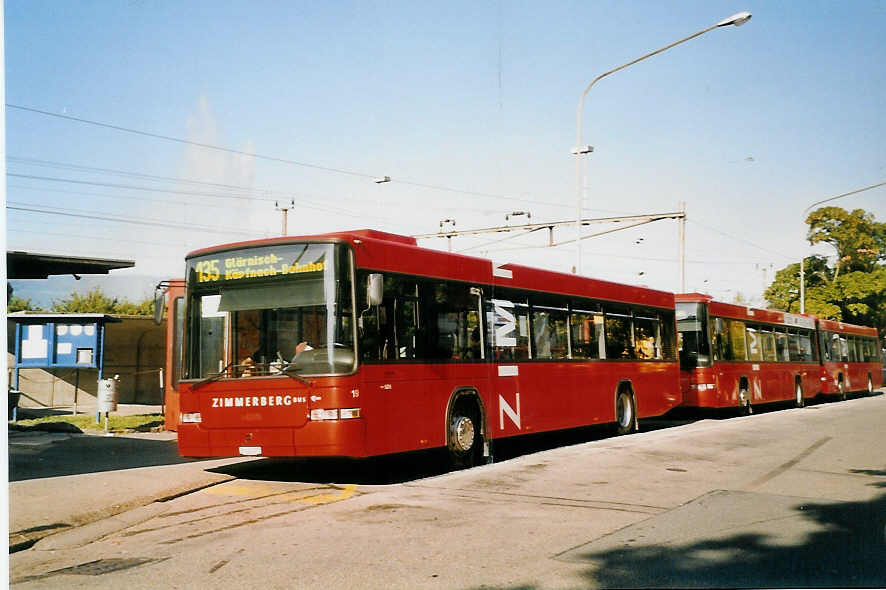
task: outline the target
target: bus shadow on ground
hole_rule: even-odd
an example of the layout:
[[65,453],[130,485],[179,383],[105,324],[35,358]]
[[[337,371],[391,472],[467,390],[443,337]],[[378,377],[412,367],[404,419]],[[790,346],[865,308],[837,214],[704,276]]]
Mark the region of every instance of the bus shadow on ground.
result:
[[[444,474],[452,470],[445,449],[434,449],[366,459],[308,459],[270,458],[221,466],[210,471],[249,480],[342,484],[353,483],[360,485],[385,485],[405,483]],[[493,448],[494,461],[498,463],[556,448],[596,441],[614,436],[613,425],[602,425],[548,433],[541,433],[494,441]],[[694,422],[694,418],[685,418],[675,419],[660,418],[641,421],[641,431],[655,430]]]
[[[441,475],[451,471],[446,450],[435,449],[360,460],[352,459],[310,459],[270,458],[232,464],[212,469],[210,471],[249,480],[336,484],[381,485],[400,484]],[[496,463],[556,448],[596,441],[615,436],[613,425],[599,425],[549,433],[541,433],[494,441],[493,453]],[[664,416],[640,420],[640,433],[686,425],[706,419],[728,419],[742,416],[738,408],[710,411],[685,408],[678,408]],[[767,413],[793,408],[793,401],[754,406],[754,413]],[[807,409],[840,401],[833,396],[820,396],[807,400]],[[863,394],[849,394],[849,399],[867,397]],[[875,391],[874,396],[884,394]]]
[[[869,501],[831,503],[747,493],[744,501],[781,503],[779,522],[762,531],[756,523],[730,513],[730,507],[743,493],[722,491],[709,494],[674,511],[684,510],[684,521],[704,503],[718,511],[721,519],[733,519],[735,527],[695,531],[694,536],[660,523],[634,525],[553,558],[561,561],[588,565],[579,574],[584,580],[583,586],[597,588],[783,588],[886,587],[886,570],[884,528],[886,524],[886,493]],[[791,527],[792,536],[784,537],[776,527]],[[519,585],[510,590],[534,590],[534,585]],[[883,482],[869,484],[881,488]],[[883,477],[879,471],[872,477]]]

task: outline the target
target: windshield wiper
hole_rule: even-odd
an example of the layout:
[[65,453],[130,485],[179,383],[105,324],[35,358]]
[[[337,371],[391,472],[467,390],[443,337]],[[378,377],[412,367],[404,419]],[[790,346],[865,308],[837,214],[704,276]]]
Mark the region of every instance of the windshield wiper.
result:
[[215,381],[224,376],[227,372],[235,363],[232,361],[222,369],[219,373],[213,374],[200,381],[196,383],[191,387],[192,391],[197,389],[207,384]]
[[313,386],[313,382],[297,373],[297,370],[293,363],[289,363],[287,366],[282,369],[282,372],[288,376],[293,378],[309,386]]

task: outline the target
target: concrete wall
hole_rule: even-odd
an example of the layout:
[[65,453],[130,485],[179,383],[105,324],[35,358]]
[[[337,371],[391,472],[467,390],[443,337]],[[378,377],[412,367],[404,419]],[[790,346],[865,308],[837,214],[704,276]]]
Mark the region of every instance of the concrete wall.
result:
[[[104,378],[112,378],[116,373],[121,377],[117,387],[119,403],[160,405],[163,400],[158,370],[164,366],[166,331],[165,323],[157,327],[151,318],[124,316],[119,316],[123,322],[107,324],[104,365]],[[20,373],[19,389],[23,392],[18,407],[68,407],[73,406],[77,370],[73,369],[23,369]],[[79,385],[77,389],[77,405],[87,410],[96,406],[96,398],[98,371],[93,369],[80,369],[79,374]],[[9,350],[10,385],[13,381],[11,370],[14,365],[15,335],[15,322],[7,320]]]

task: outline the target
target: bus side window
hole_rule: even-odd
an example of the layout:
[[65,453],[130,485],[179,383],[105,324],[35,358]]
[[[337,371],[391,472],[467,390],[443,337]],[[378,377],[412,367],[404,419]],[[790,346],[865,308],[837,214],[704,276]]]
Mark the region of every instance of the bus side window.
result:
[[811,362],[813,359],[813,353],[812,340],[810,332],[801,329],[799,336],[801,361],[806,362]]
[[534,348],[537,359],[566,359],[568,355],[568,346],[566,332],[567,319],[565,310],[543,310],[533,309],[531,313],[532,323],[532,331],[534,339]]
[[839,335],[835,333],[829,333],[829,338],[830,360],[836,362],[841,361],[841,351]]
[[606,359],[631,359],[636,358],[632,337],[632,320],[629,309],[604,306],[605,319]]
[[777,360],[781,362],[789,362],[790,358],[788,340],[788,335],[785,328],[777,328],[775,333],[777,353]]
[[515,296],[515,300],[503,299],[492,299],[486,301],[487,329],[487,340],[491,345],[493,353],[492,360],[502,362],[511,362],[528,360],[531,356],[529,343],[529,310],[525,300],[519,301]]
[[603,315],[594,313],[573,310],[570,315],[570,326],[573,358],[580,359],[600,359],[600,341],[603,337]]
[[729,342],[733,357],[729,360],[743,361],[748,360],[746,340],[746,327],[744,322],[737,320],[731,320],[729,323]]
[[720,318],[712,318],[712,349],[713,359],[716,361],[726,360],[725,349],[727,336],[724,319]]
[[796,329],[792,328],[788,330],[789,346],[789,353],[790,361],[794,362],[798,362],[802,360],[799,336]]
[[640,314],[633,317],[635,355],[640,359],[651,360],[658,360],[662,359],[662,348],[660,322],[657,318],[647,317]]
[[760,361],[763,360],[762,347],[762,335],[756,326],[747,326],[746,328],[748,348],[748,360]]
[[875,339],[869,338],[865,338],[865,361],[870,363],[874,363],[878,362],[877,347],[877,343]]
[[774,334],[771,328],[761,328],[760,332],[760,336],[762,340],[764,360],[767,361],[777,361],[775,338]]
[[677,336],[676,329],[676,322],[674,312],[663,312],[659,312],[662,355],[663,360],[670,361],[677,360],[677,349],[676,340]]
[[422,285],[425,289],[421,302],[427,314],[428,349],[425,357],[443,360],[478,360],[482,358],[480,333],[481,325],[476,296],[471,294],[470,288],[463,284],[451,282],[441,282]]
[[386,361],[411,360],[421,357],[424,343],[420,333],[421,324],[418,285],[415,280],[404,277],[386,275],[384,279],[384,295],[381,305],[369,306],[367,298],[368,273],[362,273],[358,280],[357,291],[358,325],[360,337],[360,354],[362,359],[368,361]]

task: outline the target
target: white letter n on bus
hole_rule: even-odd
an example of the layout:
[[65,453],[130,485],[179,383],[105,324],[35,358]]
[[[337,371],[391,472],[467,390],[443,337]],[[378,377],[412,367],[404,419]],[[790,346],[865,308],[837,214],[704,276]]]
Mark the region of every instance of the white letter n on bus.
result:
[[500,429],[504,430],[504,415],[506,414],[511,421],[515,424],[518,430],[521,430],[520,415],[520,397],[519,393],[516,393],[516,411],[511,407],[503,397],[504,396],[499,395],[499,407]]

